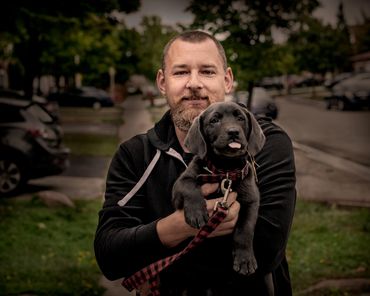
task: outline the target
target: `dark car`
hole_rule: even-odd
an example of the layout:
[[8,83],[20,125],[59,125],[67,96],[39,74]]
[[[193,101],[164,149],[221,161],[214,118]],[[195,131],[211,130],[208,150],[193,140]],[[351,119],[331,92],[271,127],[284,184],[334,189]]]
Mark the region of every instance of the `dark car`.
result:
[[36,95],[32,95],[32,97],[27,97],[24,93],[23,91],[19,91],[10,89],[0,89],[0,98],[11,98],[28,101],[31,101],[40,105],[56,120],[60,119],[59,118],[59,106],[57,102],[55,101],[50,101],[48,100],[44,97]]
[[67,90],[53,93],[49,94],[48,99],[50,101],[57,101],[60,106],[88,107],[91,107],[95,109],[99,109],[102,107],[110,107],[114,105],[114,103],[109,94],[104,90],[89,86],[86,86],[78,88],[71,88]]
[[353,76],[354,74],[351,72],[345,72],[338,74],[334,77],[330,79],[328,79],[324,82],[324,86],[328,89],[332,89],[335,85],[344,80]]
[[294,87],[305,87],[318,86],[323,84],[323,80],[318,78],[312,77],[306,77],[308,78],[303,78],[303,79],[295,83]]
[[359,73],[343,80],[338,83],[332,87],[332,91],[331,95],[325,98],[327,109],[338,108],[336,109],[343,110],[369,108],[370,108],[370,73]]
[[265,77],[259,82],[255,84],[261,87],[263,87],[266,89],[271,89],[282,90],[284,87],[284,85],[281,78],[279,77]]
[[69,155],[70,151],[67,147],[63,146],[62,139],[63,134],[61,128],[49,114],[38,104],[12,98],[0,98],[0,195],[12,195],[18,192],[28,180],[41,177],[58,174],[64,171],[69,166]]
[[[278,108],[275,101],[263,87],[253,87],[252,99],[251,112],[256,115],[262,115],[270,117],[273,119],[276,119],[278,115]],[[231,99],[233,101],[247,105],[249,95],[248,91],[237,91]]]

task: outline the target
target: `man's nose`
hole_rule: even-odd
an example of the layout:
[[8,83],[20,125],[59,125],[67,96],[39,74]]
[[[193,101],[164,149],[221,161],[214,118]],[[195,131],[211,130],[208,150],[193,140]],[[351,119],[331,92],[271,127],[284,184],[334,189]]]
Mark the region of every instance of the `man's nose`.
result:
[[198,74],[199,73],[191,72],[188,82],[187,81],[186,87],[192,89],[199,89],[203,87],[203,85]]

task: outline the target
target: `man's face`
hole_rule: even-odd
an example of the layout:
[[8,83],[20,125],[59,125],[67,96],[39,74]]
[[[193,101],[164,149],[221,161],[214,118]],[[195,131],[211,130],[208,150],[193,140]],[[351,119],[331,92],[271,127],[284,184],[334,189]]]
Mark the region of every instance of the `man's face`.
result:
[[181,130],[186,132],[189,129],[193,119],[212,103],[223,101],[225,94],[231,90],[233,82],[233,75],[231,69],[224,70],[222,59],[213,41],[208,39],[199,43],[192,43],[179,40],[174,41],[168,51],[165,61],[166,66],[165,70],[159,70],[157,76],[157,84],[160,91],[167,99],[175,125]]

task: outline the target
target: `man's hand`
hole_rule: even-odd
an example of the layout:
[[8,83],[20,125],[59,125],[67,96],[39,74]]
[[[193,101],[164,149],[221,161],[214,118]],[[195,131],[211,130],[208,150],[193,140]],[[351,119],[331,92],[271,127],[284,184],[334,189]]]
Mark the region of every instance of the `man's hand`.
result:
[[[168,216],[159,220],[156,225],[158,236],[164,246],[173,247],[190,237],[194,236],[198,233],[199,229],[193,228],[186,223],[183,210],[176,210],[175,212]],[[240,206],[239,202],[235,200],[237,196],[236,192],[231,192],[228,197],[227,203],[230,207],[227,215],[220,225],[212,233],[210,237],[222,236],[232,233],[236,224],[238,217]],[[205,184],[201,186],[202,195],[206,197],[217,190],[218,184]],[[216,199],[208,200],[206,201],[209,217],[213,214],[215,203],[224,199],[221,197]]]
[[[240,205],[238,201],[236,201],[237,196],[237,192],[230,192],[228,196],[227,203],[229,206],[228,214],[219,226],[211,233],[209,237],[213,237],[231,234],[233,231],[237,221],[240,208]],[[211,194],[216,191],[218,187],[218,183],[208,183],[203,185],[202,185],[201,189],[203,196],[207,196]],[[206,201],[207,205],[207,209],[210,217],[213,213],[214,209],[216,203],[222,201],[224,197],[220,197],[220,198],[208,200]]]

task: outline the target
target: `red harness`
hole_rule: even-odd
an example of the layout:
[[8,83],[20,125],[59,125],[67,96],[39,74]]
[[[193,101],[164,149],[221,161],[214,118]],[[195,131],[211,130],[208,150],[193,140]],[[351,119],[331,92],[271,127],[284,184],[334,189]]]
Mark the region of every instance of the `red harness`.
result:
[[208,173],[200,174],[198,175],[196,179],[198,183],[198,184],[213,183],[219,183],[224,180],[226,179],[230,179],[234,183],[238,181],[243,180],[247,175],[248,173],[249,163],[247,160],[245,166],[240,169],[226,170],[215,167],[209,160],[207,160],[205,166],[202,168]]

